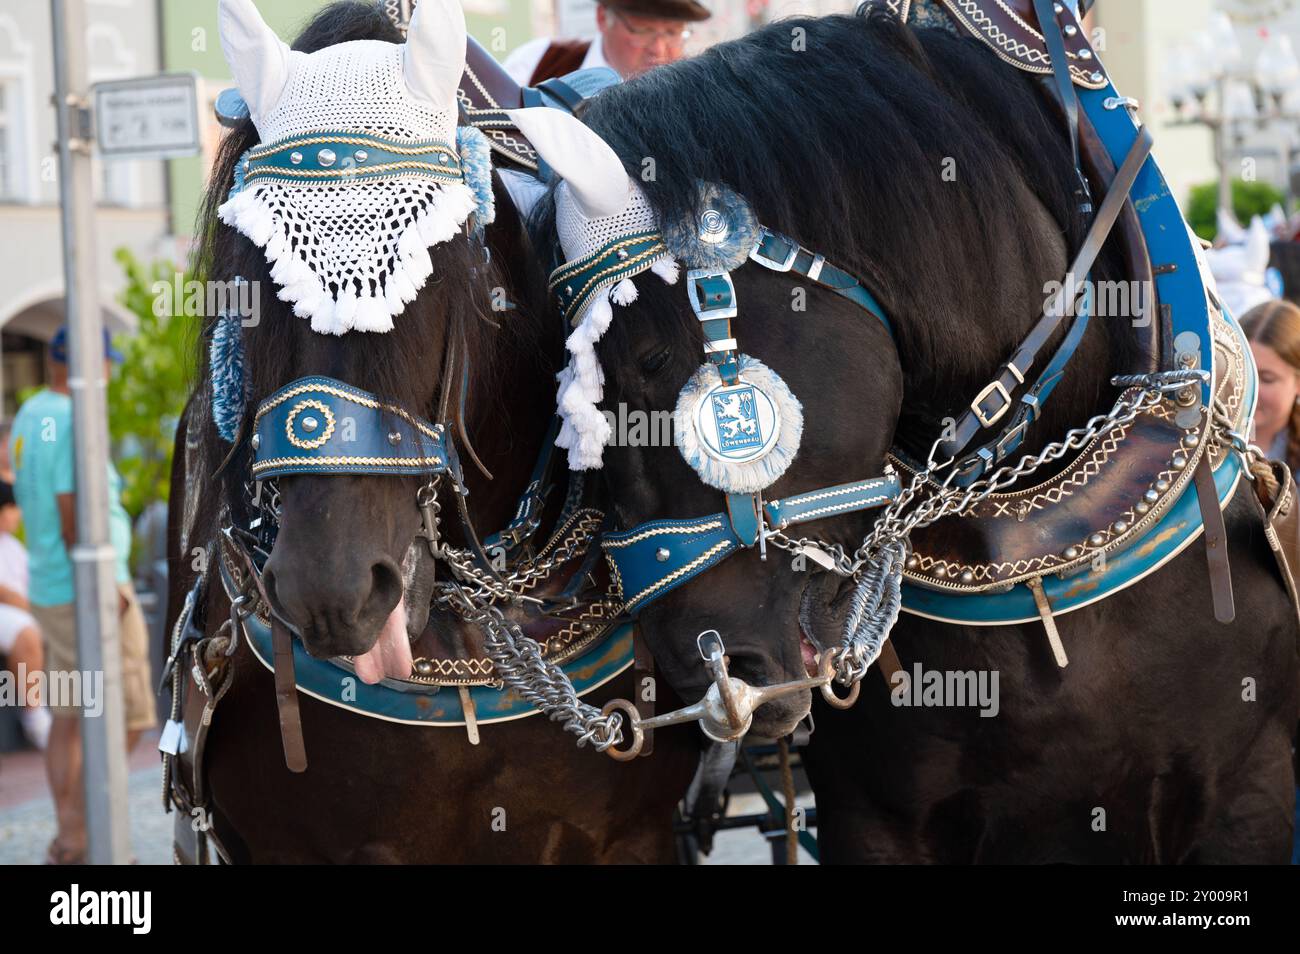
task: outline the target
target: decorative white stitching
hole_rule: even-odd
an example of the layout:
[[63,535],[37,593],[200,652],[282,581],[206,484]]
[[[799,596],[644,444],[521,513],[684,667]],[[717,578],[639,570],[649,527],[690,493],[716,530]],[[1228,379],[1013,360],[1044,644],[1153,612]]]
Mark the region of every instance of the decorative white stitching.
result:
[[701,532],[719,529],[723,526],[721,520],[712,520],[703,524],[679,524],[656,527],[648,529],[632,537],[619,540],[605,539],[601,545],[607,549],[622,548],[654,536],[684,531]]

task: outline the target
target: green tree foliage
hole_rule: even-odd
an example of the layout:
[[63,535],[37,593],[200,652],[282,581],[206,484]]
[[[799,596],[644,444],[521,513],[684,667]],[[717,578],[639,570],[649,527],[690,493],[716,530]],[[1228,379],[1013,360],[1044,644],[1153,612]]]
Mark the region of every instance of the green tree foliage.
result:
[[[1259,181],[1249,182],[1238,179],[1232,182],[1232,197],[1233,211],[1238,221],[1247,226],[1255,215],[1264,215],[1276,204],[1281,204],[1284,198],[1281,192],[1268,183]],[[1189,223],[1197,235],[1212,242],[1217,234],[1218,185],[1212,181],[1192,188],[1186,214]]]
[[[167,500],[175,429],[194,380],[194,342],[200,321],[184,316],[184,300],[155,294],[156,283],[174,286],[177,269],[171,263],[156,261],[147,267],[124,248],[116,251],[116,258],[125,270],[128,283],[119,300],[138,317],[138,333],[115,342],[125,359],[115,370],[108,388],[109,429],[117,465],[124,482],[122,504],[134,519],[154,501]],[[170,303],[173,314],[155,315],[155,300]],[[193,277],[185,273],[182,282]]]

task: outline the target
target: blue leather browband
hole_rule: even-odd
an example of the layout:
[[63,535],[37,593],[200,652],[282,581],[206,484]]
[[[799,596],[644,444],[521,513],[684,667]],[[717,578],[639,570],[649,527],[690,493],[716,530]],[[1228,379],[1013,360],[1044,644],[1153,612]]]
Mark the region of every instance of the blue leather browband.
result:
[[426,176],[444,181],[461,181],[463,176],[456,150],[447,144],[433,140],[411,142],[352,132],[326,131],[288,138],[251,149],[237,167],[239,185],[265,179],[292,183],[353,181],[391,175],[396,172]]
[[630,614],[722,561],[726,557],[761,540],[762,534],[795,524],[883,506],[895,499],[901,490],[898,476],[892,471],[885,476],[821,489],[765,503],[762,523],[754,510],[750,494],[728,494],[728,511],[705,517],[645,522],[626,532],[606,534],[602,544],[617,580],[625,605],[623,611]]
[[443,426],[426,421],[378,400],[376,396],[330,377],[308,376],[291,382],[261,403],[256,414],[252,442],[254,456],[252,475],[258,480],[285,474],[359,474],[416,475],[448,472],[451,455]]

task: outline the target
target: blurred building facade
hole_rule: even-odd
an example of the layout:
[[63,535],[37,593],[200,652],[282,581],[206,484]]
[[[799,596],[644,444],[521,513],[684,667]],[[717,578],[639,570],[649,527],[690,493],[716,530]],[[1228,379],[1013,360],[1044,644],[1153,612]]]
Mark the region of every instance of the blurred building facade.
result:
[[[17,392],[44,382],[44,346],[63,321],[63,268],[59,210],[55,115],[51,105],[53,93],[50,4],[25,0],[0,0],[0,229],[5,251],[0,261],[0,413],[7,418],[15,411]],[[135,318],[114,300],[123,283],[120,266],[112,259],[114,250],[123,245],[147,258],[159,253],[168,230],[166,178],[162,161],[95,160],[94,177],[97,237],[94,249],[105,322],[115,332],[131,331]],[[90,82],[119,79],[158,72],[160,62],[157,0],[87,0]]]

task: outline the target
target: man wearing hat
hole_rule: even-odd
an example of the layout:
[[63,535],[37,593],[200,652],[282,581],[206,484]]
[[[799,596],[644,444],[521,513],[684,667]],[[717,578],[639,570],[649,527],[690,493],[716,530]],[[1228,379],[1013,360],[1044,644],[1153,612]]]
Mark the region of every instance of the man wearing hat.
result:
[[683,58],[685,42],[691,32],[687,24],[707,19],[712,15],[708,9],[695,0],[598,0],[596,15],[598,35],[592,40],[555,40],[540,38],[525,43],[508,56],[503,66],[519,84],[533,86],[547,79],[561,76],[579,69],[608,67],[627,79],[653,68]]
[[[74,574],[70,554],[77,540],[72,399],[68,382],[68,332],[66,326],[57,332],[48,350],[49,386],[30,397],[19,410],[11,426],[10,451],[15,475],[14,494],[22,511],[29,562],[28,602],[44,639],[46,664],[52,673],[77,671]],[[109,481],[109,520],[112,546],[116,557],[120,638],[128,752],[144,731],[155,723],[145,620],[131,583],[129,560],[132,533],[130,519],[120,502],[122,481],[111,461],[105,459]],[[50,863],[83,863],[86,846],[80,729],[84,705],[95,705],[84,688],[81,699],[55,698],[53,680],[46,685],[47,700],[53,719],[46,752],[47,772],[56,810],[58,831],[45,860]],[[110,375],[109,362],[122,360],[104,333],[105,379]]]

